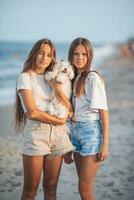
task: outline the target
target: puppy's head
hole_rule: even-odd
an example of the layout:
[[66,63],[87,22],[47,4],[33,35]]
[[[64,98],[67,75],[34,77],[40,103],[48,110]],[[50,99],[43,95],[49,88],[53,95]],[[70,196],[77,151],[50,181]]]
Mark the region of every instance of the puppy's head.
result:
[[73,65],[72,67],[69,63],[62,60],[57,63],[55,65],[53,69],[53,72],[54,70],[57,74],[57,75],[61,73],[65,75],[71,80],[74,78],[74,74]]

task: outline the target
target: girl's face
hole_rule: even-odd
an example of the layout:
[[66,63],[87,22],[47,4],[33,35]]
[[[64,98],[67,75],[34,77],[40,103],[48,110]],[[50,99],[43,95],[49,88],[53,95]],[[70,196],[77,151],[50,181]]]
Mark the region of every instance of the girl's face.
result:
[[47,44],[43,44],[40,49],[38,54],[36,58],[37,71],[35,72],[42,74],[44,73],[46,69],[50,64],[52,60],[52,52],[51,47]]
[[84,68],[87,63],[88,56],[85,48],[82,44],[81,44],[77,46],[74,51],[73,58],[73,65],[78,69],[76,70],[80,71]]

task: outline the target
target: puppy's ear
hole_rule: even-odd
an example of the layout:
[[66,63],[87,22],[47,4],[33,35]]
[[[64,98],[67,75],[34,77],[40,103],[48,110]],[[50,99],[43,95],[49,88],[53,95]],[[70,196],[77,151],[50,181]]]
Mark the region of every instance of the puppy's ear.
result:
[[72,65],[69,65],[70,70],[69,79],[72,80],[73,79],[75,75],[74,70]]
[[53,68],[53,72],[55,75],[56,76],[57,76],[59,69],[59,63],[56,63]]

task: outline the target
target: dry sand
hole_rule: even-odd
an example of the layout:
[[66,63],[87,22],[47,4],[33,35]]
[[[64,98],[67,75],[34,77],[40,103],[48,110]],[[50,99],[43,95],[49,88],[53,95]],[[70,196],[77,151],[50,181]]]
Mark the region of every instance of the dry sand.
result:
[[[109,106],[110,114],[110,155],[107,161],[103,162],[100,171],[99,171],[95,181],[95,192],[96,200],[134,200],[134,91],[133,87],[134,81],[134,59],[124,57],[120,54],[105,60],[99,71],[104,75],[106,83],[107,94]],[[15,135],[12,127],[13,117],[12,107],[1,107],[0,110],[1,115],[0,116],[0,200],[9,200],[13,199],[16,200],[20,199],[22,188],[22,180],[23,176],[22,167],[22,161],[20,151],[20,136]],[[80,200],[77,188],[77,179],[76,172],[74,164],[70,165],[70,166],[63,164],[59,182],[58,187],[58,200]],[[43,199],[42,189],[40,184],[37,195],[36,199],[39,200]]]

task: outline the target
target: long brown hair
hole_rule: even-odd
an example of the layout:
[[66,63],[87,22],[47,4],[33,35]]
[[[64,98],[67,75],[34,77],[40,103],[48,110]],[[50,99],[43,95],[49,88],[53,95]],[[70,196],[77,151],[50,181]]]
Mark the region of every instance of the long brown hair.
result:
[[[50,70],[52,68],[56,61],[56,52],[55,48],[53,44],[49,39],[45,38],[36,42],[32,48],[29,54],[27,59],[24,64],[22,72],[26,72],[35,71],[37,66],[36,63],[36,59],[41,47],[45,44],[47,44],[51,47],[52,55],[52,60],[50,64],[47,68],[47,70]],[[19,129],[24,127],[26,120],[26,118],[24,114],[24,110],[23,110],[21,102],[16,89],[16,93],[15,110],[15,127],[16,131],[17,131],[21,130]]]
[[[77,81],[76,87],[75,88],[75,92],[76,96],[80,96],[85,93],[85,80],[88,73],[90,72],[91,64],[93,57],[93,49],[91,44],[89,40],[85,38],[75,38],[77,39],[73,40],[70,46],[68,55],[68,59],[71,65],[73,65],[75,67],[73,63],[73,61],[74,51],[77,46],[82,45],[84,46],[87,54],[87,62],[81,73],[81,74],[78,80]],[[76,73],[77,75],[77,72]]]

